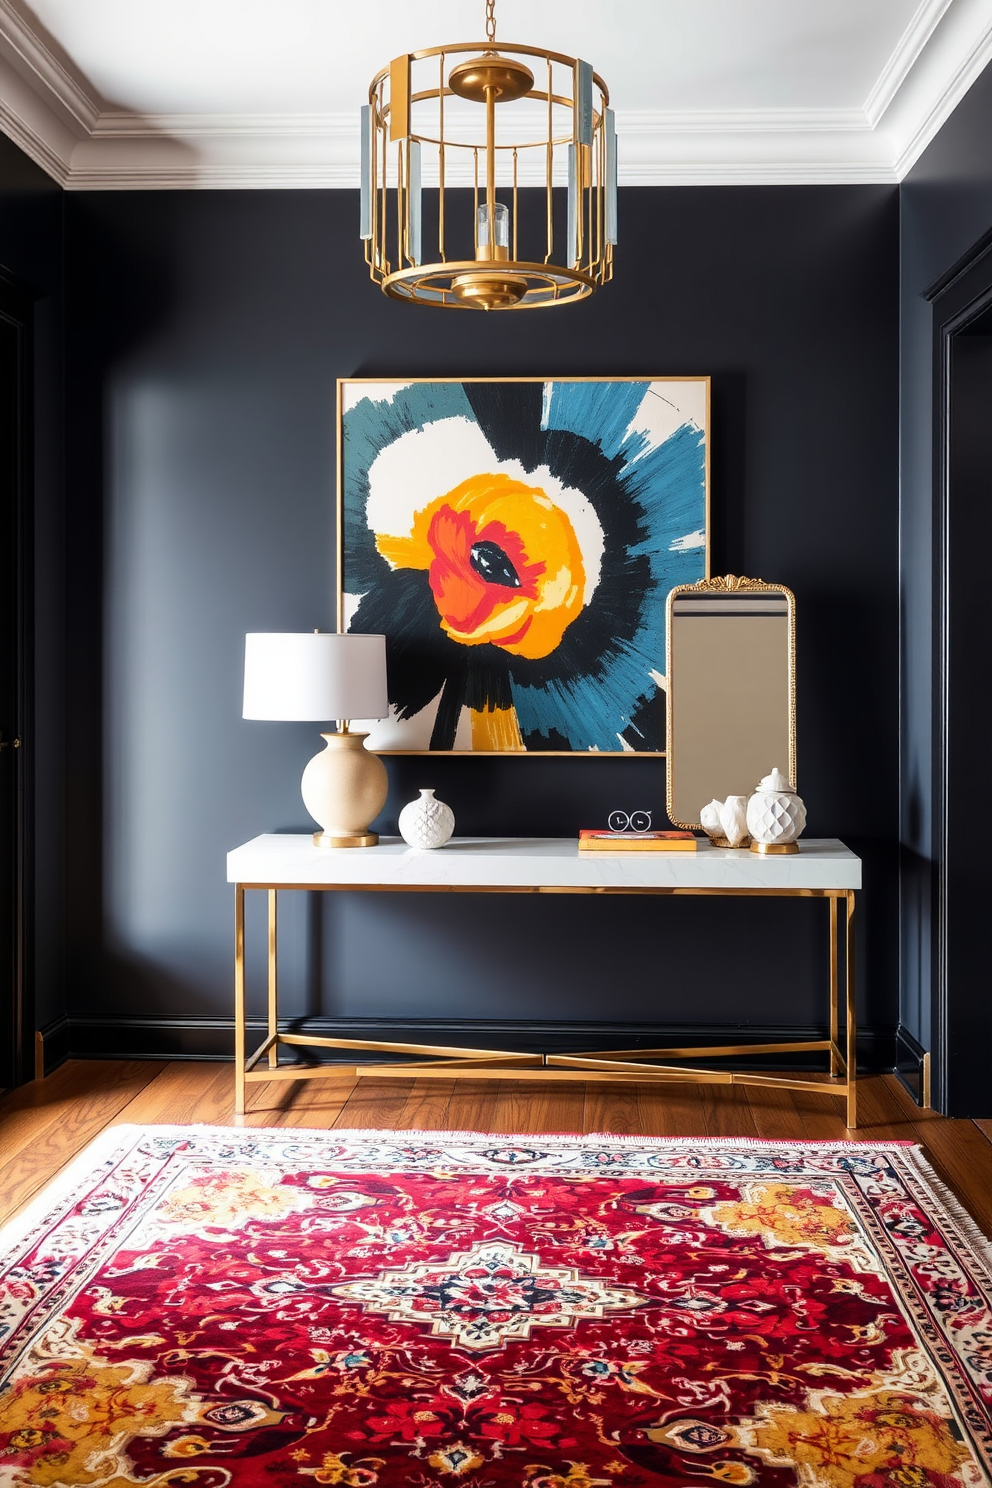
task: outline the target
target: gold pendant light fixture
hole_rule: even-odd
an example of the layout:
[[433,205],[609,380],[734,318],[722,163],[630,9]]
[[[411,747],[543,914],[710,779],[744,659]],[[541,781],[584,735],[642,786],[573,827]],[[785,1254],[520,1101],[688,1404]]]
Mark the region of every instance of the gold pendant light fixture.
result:
[[589,64],[561,53],[523,45],[496,46],[495,0],[486,0],[486,43],[460,43],[413,52],[394,59],[373,78],[361,121],[361,233],[371,277],[390,297],[425,305],[492,310],[528,308],[573,303],[588,296],[611,279],[617,231],[617,164],[615,124],[606,85]]

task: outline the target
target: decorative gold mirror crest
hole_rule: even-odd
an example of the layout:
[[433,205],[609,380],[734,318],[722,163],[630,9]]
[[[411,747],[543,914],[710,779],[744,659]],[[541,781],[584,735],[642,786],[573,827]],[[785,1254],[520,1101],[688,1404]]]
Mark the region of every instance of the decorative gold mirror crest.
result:
[[[582,300],[611,279],[617,231],[617,166],[615,122],[606,85],[590,64],[562,53],[519,44],[496,46],[495,0],[487,0],[487,41],[428,48],[397,57],[374,77],[361,116],[361,229],[370,276],[391,297],[433,306],[493,310],[543,307]],[[565,201],[555,200],[555,187],[566,186]],[[525,208],[520,189],[528,188]]]
[[795,599],[786,586],[728,574],[673,588],[667,600],[667,811],[674,826],[698,831],[700,810],[711,800],[752,793],[759,779],[775,767],[782,769],[796,787]]

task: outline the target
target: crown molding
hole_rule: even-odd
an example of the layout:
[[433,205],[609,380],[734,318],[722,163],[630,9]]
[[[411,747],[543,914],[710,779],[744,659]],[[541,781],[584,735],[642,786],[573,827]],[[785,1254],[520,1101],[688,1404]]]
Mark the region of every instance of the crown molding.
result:
[[[898,177],[901,181],[915,164],[982,72],[992,60],[992,16],[987,0],[957,0],[960,8],[950,14],[934,36],[931,67],[934,73],[940,72],[940,86],[925,92],[914,72],[888,110],[883,126],[894,116],[897,146],[894,163]],[[955,23],[953,28],[946,26],[952,15]]]
[[[134,116],[120,113],[103,117],[93,137],[76,145],[66,186],[69,190],[358,188],[358,121],[350,115],[290,116]],[[784,118],[777,114],[617,114],[617,129],[622,143],[620,185],[763,184],[841,184],[845,182],[895,182],[894,168],[874,157],[872,132],[858,111],[818,112],[793,110]],[[446,180],[451,187],[472,185],[471,165],[448,157]],[[543,159],[520,163],[520,186],[545,184]],[[437,185],[436,170],[425,160],[424,186]]]
[[59,121],[80,137],[92,132],[105,106],[101,98],[70,60],[47,43],[23,10],[12,0],[0,0],[0,54],[34,90]]
[[[988,0],[921,0],[862,108],[710,111],[617,111],[622,185],[893,183],[902,180],[992,56],[992,23]],[[68,190],[354,188],[358,185],[358,129],[352,114],[142,114],[110,109],[57,46],[42,36],[18,0],[0,0],[0,128],[57,182]]]
[[875,83],[865,102],[863,111],[870,127],[875,128],[898,93],[951,4],[954,0],[922,0]]

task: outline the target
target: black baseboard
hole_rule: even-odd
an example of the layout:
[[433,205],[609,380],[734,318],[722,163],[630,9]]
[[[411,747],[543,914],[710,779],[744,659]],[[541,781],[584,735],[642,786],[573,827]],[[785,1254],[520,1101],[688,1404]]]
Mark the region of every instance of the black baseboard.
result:
[[896,1031],[895,1073],[919,1106],[924,1105],[924,1061],[926,1052],[913,1034],[900,1024]]
[[[553,1048],[561,1052],[579,1054],[597,1049],[687,1045],[761,1044],[776,1040],[794,1042],[825,1037],[824,1029],[814,1026],[649,1024],[612,1022],[581,1023],[517,1020],[432,1019],[333,1019],[320,1017],[305,1020],[306,1029],[318,1036],[465,1046],[535,1052]],[[233,1058],[233,1019],[226,1017],[133,1017],[72,1017],[67,1024],[68,1053],[73,1057],[94,1058],[221,1060]],[[896,1059],[896,1030],[891,1027],[865,1027],[858,1031],[858,1067],[864,1074],[892,1070]],[[749,1068],[822,1068],[824,1055],[761,1056],[736,1062]],[[250,1048],[260,1042],[266,1026],[258,1019],[248,1023]],[[354,1062],[346,1051],[326,1051],[326,1058]],[[282,1032],[300,1029],[300,1020],[280,1020]]]
[[40,1030],[42,1038],[42,1050],[44,1074],[49,1075],[71,1055],[71,1038],[69,1021],[66,1015],[62,1015]]

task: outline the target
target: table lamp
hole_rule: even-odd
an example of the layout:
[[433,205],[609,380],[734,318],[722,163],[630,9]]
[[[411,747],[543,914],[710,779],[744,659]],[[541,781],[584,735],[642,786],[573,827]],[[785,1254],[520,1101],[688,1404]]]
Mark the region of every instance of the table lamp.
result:
[[243,716],[248,719],[295,721],[337,721],[337,732],[322,732],[325,747],[306,764],[300,788],[305,806],[322,828],[312,836],[315,847],[364,847],[376,845],[379,836],[367,827],[384,806],[388,791],[388,773],[379,757],[365,748],[366,733],[350,731],[349,719],[381,719],[388,714],[385,639],[383,635],[317,632],[309,633],[251,633],[246,635]]

